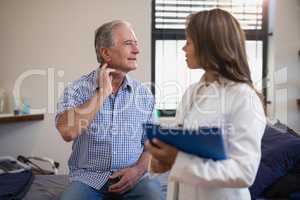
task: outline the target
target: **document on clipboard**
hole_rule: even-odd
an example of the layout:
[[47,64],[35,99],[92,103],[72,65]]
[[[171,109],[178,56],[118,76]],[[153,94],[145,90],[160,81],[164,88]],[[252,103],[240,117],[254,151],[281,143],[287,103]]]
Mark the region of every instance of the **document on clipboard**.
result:
[[223,137],[221,128],[215,127],[200,127],[196,130],[192,130],[180,128],[164,128],[157,124],[148,124],[143,125],[145,131],[148,139],[151,140],[154,138],[156,138],[164,142],[173,146],[182,151],[187,153],[196,155],[200,157],[209,159],[218,160],[224,160],[227,158],[226,155]]

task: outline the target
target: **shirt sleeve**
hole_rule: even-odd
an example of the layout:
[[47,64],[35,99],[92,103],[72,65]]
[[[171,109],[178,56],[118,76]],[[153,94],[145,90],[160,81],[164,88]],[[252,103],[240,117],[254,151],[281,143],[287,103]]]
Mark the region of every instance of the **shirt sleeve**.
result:
[[81,95],[80,88],[77,86],[75,81],[74,83],[68,86],[64,89],[64,91],[57,104],[57,112],[55,118],[55,123],[57,126],[57,122],[59,117],[61,113],[66,112],[64,111],[80,106],[78,105],[82,105],[84,103],[84,99],[82,93]]
[[[150,104],[151,108],[149,112],[148,118],[146,122],[147,123],[158,123],[156,116],[156,112],[155,107],[154,98],[151,94],[150,102],[151,102]],[[143,127],[142,139],[141,142],[144,147],[144,144],[147,139],[146,131],[145,131]]]
[[193,185],[213,187],[229,187],[233,188],[248,187],[254,182],[258,168],[261,156],[261,141],[264,131],[266,122],[263,108],[260,100],[254,91],[249,94],[238,94],[232,103],[232,107],[231,111],[232,117],[232,127],[233,129],[227,137],[229,146],[228,147],[228,160],[216,161],[209,159],[204,159],[197,156],[188,154],[183,152],[179,152],[170,173],[170,181],[177,181]]

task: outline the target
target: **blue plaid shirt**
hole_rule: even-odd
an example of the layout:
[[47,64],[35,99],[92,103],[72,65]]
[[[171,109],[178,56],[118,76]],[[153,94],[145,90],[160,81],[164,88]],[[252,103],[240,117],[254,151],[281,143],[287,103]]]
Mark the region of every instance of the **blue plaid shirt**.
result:
[[[126,76],[122,85],[116,95],[112,94],[104,100],[103,106],[89,126],[86,131],[73,141],[72,152],[69,160],[70,178],[73,181],[80,181],[96,189],[100,189],[105,183],[112,172],[134,165],[140,157],[144,149],[145,134],[142,127],[143,123],[151,122],[154,105],[154,98],[150,91],[137,81],[133,80]],[[89,74],[83,76],[65,88],[64,93],[59,101],[56,118],[56,122],[60,114],[68,109],[76,107],[88,101],[95,93],[98,86],[97,82],[98,70],[94,70]]]

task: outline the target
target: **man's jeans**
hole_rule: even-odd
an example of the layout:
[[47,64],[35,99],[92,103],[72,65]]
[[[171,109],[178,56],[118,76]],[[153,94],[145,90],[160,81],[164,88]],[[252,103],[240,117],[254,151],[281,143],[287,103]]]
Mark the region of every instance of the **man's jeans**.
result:
[[118,195],[108,192],[108,189],[111,184],[109,181],[99,190],[94,189],[86,184],[76,181],[72,182],[62,195],[60,199],[63,200],[120,200],[161,200],[161,192],[160,183],[156,179],[152,179],[145,177],[136,184],[132,189],[121,195]]

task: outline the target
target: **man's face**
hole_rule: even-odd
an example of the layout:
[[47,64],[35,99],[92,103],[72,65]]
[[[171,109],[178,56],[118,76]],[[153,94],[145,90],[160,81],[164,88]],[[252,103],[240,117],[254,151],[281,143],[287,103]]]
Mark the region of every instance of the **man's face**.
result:
[[128,72],[136,69],[137,67],[137,55],[139,54],[139,50],[136,37],[133,30],[125,24],[122,24],[114,28],[114,36],[115,46],[113,47],[108,48],[109,61],[108,59],[107,61],[109,66],[111,66],[111,67],[127,73]]

